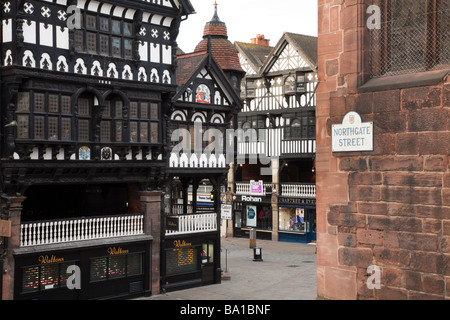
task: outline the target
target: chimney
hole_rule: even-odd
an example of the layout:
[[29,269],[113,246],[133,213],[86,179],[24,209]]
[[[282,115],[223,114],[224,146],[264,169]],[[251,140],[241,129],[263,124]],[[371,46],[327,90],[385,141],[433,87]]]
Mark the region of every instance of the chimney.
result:
[[257,34],[256,38],[251,39],[251,43],[254,44],[269,46],[270,39],[265,39],[265,36],[262,34]]

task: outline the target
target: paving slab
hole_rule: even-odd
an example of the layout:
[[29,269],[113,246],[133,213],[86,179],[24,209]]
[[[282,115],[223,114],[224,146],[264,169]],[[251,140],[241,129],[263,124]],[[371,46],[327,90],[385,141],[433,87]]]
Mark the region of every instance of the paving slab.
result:
[[138,298],[138,300],[315,300],[317,296],[316,253],[316,246],[312,244],[305,244],[282,242],[266,240],[256,240],[256,246],[262,249],[262,261],[253,261],[253,249],[249,247],[249,239],[243,238],[221,238],[221,245],[222,250],[221,259],[222,269],[229,280],[224,280],[219,284],[205,286],[158,294],[148,297]]

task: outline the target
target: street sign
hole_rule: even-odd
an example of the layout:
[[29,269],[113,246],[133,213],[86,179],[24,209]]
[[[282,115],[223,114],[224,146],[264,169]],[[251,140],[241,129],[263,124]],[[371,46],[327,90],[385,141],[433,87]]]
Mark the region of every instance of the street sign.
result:
[[364,151],[373,151],[373,122],[369,122],[363,123],[359,114],[355,112],[348,112],[344,118],[342,124],[338,124],[332,125],[332,152],[341,152]]
[[231,220],[232,218],[232,205],[228,204],[222,204],[221,209],[221,218],[225,220]]
[[0,236],[3,237],[11,237],[11,221],[5,220],[0,220]]

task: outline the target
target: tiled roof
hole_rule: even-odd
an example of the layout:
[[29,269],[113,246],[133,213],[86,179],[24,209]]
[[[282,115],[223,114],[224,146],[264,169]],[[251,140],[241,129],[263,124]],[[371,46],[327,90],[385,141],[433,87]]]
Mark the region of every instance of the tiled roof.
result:
[[229,81],[228,77],[221,68],[213,56],[207,51],[200,51],[193,53],[185,54],[177,56],[177,68],[176,72],[178,89],[177,87],[177,92],[172,98],[172,102],[178,101],[180,97],[192,84],[191,80],[197,77],[206,68],[213,81],[219,86],[230,100],[231,104],[230,107],[234,107],[239,111],[242,107],[242,100],[232,83]]
[[201,51],[193,53],[178,55],[177,60],[176,79],[177,85],[184,85],[189,79],[198,67],[203,61],[207,55],[207,51]]
[[286,37],[291,40],[291,43],[295,45],[306,57],[315,66],[317,66],[317,54],[318,56],[317,49],[317,37],[304,35],[300,34],[285,32]]
[[206,37],[210,35],[213,36],[222,36],[226,38],[228,38],[227,33],[227,28],[225,23],[213,23],[209,22],[205,25],[204,29],[204,33],[203,36]]
[[[237,51],[233,44],[229,40],[221,38],[217,38],[211,37],[211,51],[213,55],[220,67],[224,70],[228,70],[243,71],[242,67],[241,67]],[[201,41],[195,48],[195,52],[207,50],[208,48],[208,39],[206,38]]]
[[217,3],[215,3],[215,9],[214,14],[212,18],[209,22],[207,22],[204,28],[204,32],[203,36],[206,37],[210,35],[213,36],[222,36],[226,38],[228,38],[226,24],[220,20],[218,16],[217,9]]
[[175,49],[176,51],[176,55],[181,55],[186,53],[179,47],[176,47]]
[[245,55],[257,70],[261,67],[273,48],[274,47],[264,45],[248,43],[240,42],[235,42],[236,47]]
[[203,39],[195,48],[194,52],[208,50],[208,40],[211,44],[211,51],[216,61],[223,70],[230,70],[244,72],[241,66],[236,48],[234,46],[228,39],[227,28],[225,23],[220,20],[217,11],[217,3],[215,3],[215,10],[212,19],[206,23],[204,30]]

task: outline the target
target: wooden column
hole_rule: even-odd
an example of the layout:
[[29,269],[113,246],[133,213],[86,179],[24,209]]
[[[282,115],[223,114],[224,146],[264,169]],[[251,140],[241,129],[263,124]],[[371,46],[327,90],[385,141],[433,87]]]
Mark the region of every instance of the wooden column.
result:
[[162,191],[139,191],[141,205],[141,209],[144,214],[144,233],[153,237],[151,248],[151,264],[150,287],[153,294],[160,294],[160,256],[161,234],[163,228],[161,220],[161,211]]
[[271,158],[272,172],[272,195],[271,199],[272,213],[272,241],[278,241],[279,216],[278,203],[278,197],[280,193],[280,177],[279,158]]
[[[233,197],[235,193],[235,165],[234,163],[230,163],[230,167],[228,173],[227,184],[226,201],[225,203],[233,206],[234,201]],[[226,229],[225,236],[228,237],[233,237],[233,219],[229,220],[224,220],[223,222],[225,225]]]
[[1,276],[3,277],[2,286],[2,300],[14,300],[15,263],[13,255],[13,250],[19,248],[20,246],[21,220],[22,204],[26,197],[11,197],[2,200],[1,204],[3,213],[8,216],[11,223],[11,237],[7,239],[7,250],[3,266],[3,273]]

